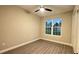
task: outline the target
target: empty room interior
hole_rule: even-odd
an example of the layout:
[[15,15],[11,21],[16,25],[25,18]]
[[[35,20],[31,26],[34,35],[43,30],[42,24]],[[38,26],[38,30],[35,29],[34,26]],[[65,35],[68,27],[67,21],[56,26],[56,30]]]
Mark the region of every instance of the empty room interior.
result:
[[0,54],[78,54],[79,52],[79,6],[77,5],[0,5]]

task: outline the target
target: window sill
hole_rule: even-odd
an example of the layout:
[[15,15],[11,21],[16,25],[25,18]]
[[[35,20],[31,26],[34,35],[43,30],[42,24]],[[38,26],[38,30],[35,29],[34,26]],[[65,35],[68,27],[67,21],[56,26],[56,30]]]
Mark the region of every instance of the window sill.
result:
[[55,35],[47,34],[43,34],[46,36],[57,37],[62,37],[62,35]]

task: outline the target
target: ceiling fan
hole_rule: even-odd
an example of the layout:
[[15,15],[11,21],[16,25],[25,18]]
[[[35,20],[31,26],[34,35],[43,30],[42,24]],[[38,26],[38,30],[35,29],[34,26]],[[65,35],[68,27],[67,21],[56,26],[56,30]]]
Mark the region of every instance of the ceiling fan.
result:
[[41,11],[42,12],[47,11],[51,12],[52,10],[43,6],[40,6],[40,8],[34,11],[36,12]]

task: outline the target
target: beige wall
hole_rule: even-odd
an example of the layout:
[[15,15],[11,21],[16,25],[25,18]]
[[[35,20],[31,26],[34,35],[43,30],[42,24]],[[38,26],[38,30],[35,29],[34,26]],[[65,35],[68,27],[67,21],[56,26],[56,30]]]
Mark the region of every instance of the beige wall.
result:
[[75,54],[77,51],[77,36],[78,30],[77,32],[78,28],[77,25],[78,27],[78,25],[77,12],[76,8],[75,7],[72,15],[72,43]]
[[[42,18],[41,21],[41,28],[42,26],[41,33],[41,38],[44,38],[50,40],[54,40],[60,42],[68,43],[71,44],[71,35],[72,21],[72,12],[65,12],[67,13],[58,14],[47,17]],[[63,19],[62,28],[62,35],[60,37],[51,35],[46,35],[45,32],[45,23],[46,19],[52,19],[56,17],[59,17]]]
[[75,6],[73,13],[72,26],[72,42],[74,50],[75,53],[79,53],[79,6]]
[[[78,32],[77,37],[78,41],[77,46],[78,54],[79,52],[79,9],[78,10],[78,26],[77,24],[78,28],[77,30]],[[77,7],[79,8],[79,6]]]
[[[25,42],[36,39],[38,38],[40,34],[39,29],[40,31],[40,18],[31,14],[25,13],[27,12],[22,9],[16,6],[0,6],[0,50],[8,48],[19,44]],[[4,44],[5,42],[5,46],[3,46]]]

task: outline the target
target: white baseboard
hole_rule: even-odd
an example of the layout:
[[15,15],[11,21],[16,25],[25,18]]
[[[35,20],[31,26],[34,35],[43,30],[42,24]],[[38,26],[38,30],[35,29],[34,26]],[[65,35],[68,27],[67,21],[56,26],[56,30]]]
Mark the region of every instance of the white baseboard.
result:
[[72,44],[67,43],[58,41],[52,40],[51,39],[39,38],[41,39],[49,41],[54,42],[61,44],[67,45],[72,47]]
[[36,39],[26,42],[23,43],[15,46],[13,46],[9,48],[2,50],[0,50],[0,53],[3,53],[11,50],[22,46],[28,44],[37,40],[38,40],[40,39]]

